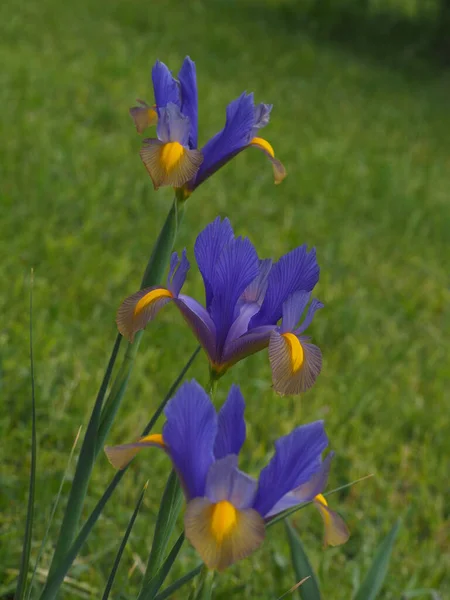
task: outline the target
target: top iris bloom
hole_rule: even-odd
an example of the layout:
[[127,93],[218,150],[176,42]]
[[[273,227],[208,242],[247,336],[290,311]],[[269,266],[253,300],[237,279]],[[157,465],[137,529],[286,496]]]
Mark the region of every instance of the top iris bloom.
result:
[[144,328],[163,306],[170,301],[175,303],[209,357],[213,379],[217,379],[231,366],[242,359],[268,346],[274,389],[281,394],[297,394],[311,388],[321,369],[322,359],[320,349],[308,342],[309,338],[302,335],[311,322],[316,311],[324,305],[316,299],[312,300],[302,323],[298,323],[309,301],[311,292],[320,277],[314,249],[308,252],[305,245],[298,247],[273,264],[271,260],[260,260],[251,242],[245,238],[235,237],[229,220],[217,218],[198,235],[194,250],[197,263],[204,280],[206,300],[206,309],[191,297],[180,293],[190,266],[184,251],[180,260],[177,253],[173,253],[166,287],[155,286],[141,290],[125,300],[119,309],[116,320],[120,332],[132,343],[136,332]]
[[262,103],[255,106],[252,94],[244,93],[228,105],[226,113],[226,122],[224,128],[212,138],[199,150],[198,145],[198,100],[195,63],[186,56],[176,80],[164,62],[157,61],[152,70],[155,103],[152,107],[138,99],[140,105],[130,109],[130,113],[134,120],[138,133],[142,133],[148,126],[157,124],[157,138],[145,138],[140,154],[156,189],[162,186],[172,186],[183,191],[184,197],[188,197],[193,190],[233,157],[246,148],[255,147],[263,151],[272,163],[276,185],[286,177],[286,172],[280,161],[275,158],[274,151],[269,142],[258,136],[259,130],[268,124],[272,105]]

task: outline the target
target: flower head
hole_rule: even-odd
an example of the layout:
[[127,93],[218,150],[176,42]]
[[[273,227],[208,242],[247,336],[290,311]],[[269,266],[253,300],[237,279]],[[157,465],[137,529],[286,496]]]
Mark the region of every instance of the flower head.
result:
[[259,136],[259,130],[268,124],[272,105],[262,104],[254,105],[253,94],[244,93],[227,106],[225,126],[199,150],[198,145],[198,99],[195,64],[190,58],[186,57],[176,80],[164,63],[157,61],[152,70],[152,76],[155,99],[155,104],[151,106],[138,99],[139,105],[130,109],[130,113],[135,123],[138,133],[142,133],[147,127],[157,123],[157,138],[148,138],[144,140],[140,155],[152,179],[155,189],[169,185],[179,189],[183,188],[185,194],[189,195],[194,189],[237,154],[248,147],[261,149],[271,162],[273,167],[275,183],[280,183],[286,175],[285,169],[279,160],[275,158],[274,150],[269,142]]
[[132,444],[104,448],[115,468],[123,468],[143,448],[151,445],[163,448],[167,452],[180,479],[186,499],[185,528],[186,535],[209,568],[222,570],[255,551],[265,539],[265,524],[275,515],[291,507],[313,501],[324,518],[326,544],[337,545],[345,542],[350,534],[340,516],[330,510],[325,499],[321,494],[326,485],[332,454],[322,460],[322,454],[329,443],[321,420],[300,427],[275,442],[275,454],[256,480],[238,469],[238,456],[246,437],[244,415],[245,403],[238,386],[232,386],[225,403],[217,414],[209,397],[198,383],[192,381],[184,384],[169,402],[165,410],[166,421],[161,434],[147,436]]
[[[155,287],[142,290],[127,298],[120,307],[116,319],[119,331],[132,342],[136,332],[144,328],[168,301],[174,302],[207,354],[213,375],[217,378],[238,361],[268,346],[275,391],[281,394],[296,394],[311,388],[320,371],[322,362],[320,350],[303,335],[313,318],[314,313],[324,305],[314,298],[306,310],[313,289],[319,279],[319,270],[314,249],[308,252],[305,244],[284,255],[277,263],[259,259],[255,249],[247,238],[235,237],[229,220],[217,218],[200,233],[195,244],[195,257],[205,285],[205,308],[193,298],[180,293],[190,265],[184,251],[180,259],[174,252],[166,287]],[[305,309],[306,313],[302,323],[298,324]]]

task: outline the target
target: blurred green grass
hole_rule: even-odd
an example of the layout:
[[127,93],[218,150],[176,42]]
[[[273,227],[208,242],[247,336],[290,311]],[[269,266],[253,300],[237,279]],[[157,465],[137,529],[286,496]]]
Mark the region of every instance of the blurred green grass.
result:
[[[316,246],[322,271],[317,294],[326,304],[310,330],[324,354],[324,370],[315,387],[301,399],[280,399],[270,390],[270,372],[266,352],[240,363],[221,381],[219,400],[234,380],[242,385],[248,407],[249,437],[244,450],[242,467],[256,473],[271,453],[273,440],[299,423],[324,417],[336,457],[330,487],[372,472],[377,476],[332,499],[353,531],[347,546],[322,552],[320,520],[312,508],[301,511],[295,521],[321,579],[324,598],[350,598],[353,584],[367,569],[378,542],[400,514],[404,519],[383,598],[397,600],[406,589],[429,587],[449,594],[448,427],[448,336],[449,324],[448,258],[450,166],[449,73],[409,55],[378,56],[317,36],[315,27],[305,29],[299,2],[155,2],[82,0],[68,5],[51,0],[18,4],[7,0],[0,7],[0,97],[2,106],[0,260],[1,289],[0,368],[1,409],[0,582],[6,590],[17,575],[25,511],[29,460],[29,424],[28,303],[30,267],[35,268],[34,315],[39,441],[38,505],[34,551],[36,555],[76,431],[87,420],[115,336],[114,315],[120,300],[137,288],[150,249],[171,202],[170,190],[155,192],[137,154],[140,144],[126,111],[136,97],[151,99],[149,69],[159,57],[176,71],[186,53],[196,60],[199,80],[201,142],[223,125],[226,103],[246,89],[275,107],[266,135],[290,173],[283,185],[274,188],[270,166],[258,152],[243,153],[200,188],[191,198],[177,247],[186,246],[191,257],[195,235],[218,214],[230,216],[237,233],[249,236],[262,256],[276,257],[303,242]],[[64,597],[99,597],[134,504],[137,490],[149,477],[151,483],[117,578],[115,590],[132,598],[140,583],[139,564],[146,561],[155,515],[169,465],[164,456],[150,452],[132,465],[70,574],[76,583],[67,586]],[[169,306],[147,331],[124,404],[109,439],[111,443],[137,435],[196,345],[177,312]],[[221,576],[216,596],[276,598],[294,583],[282,528],[274,528],[262,550]],[[87,509],[93,506],[114,473],[102,456],[91,485]],[[185,291],[201,299],[201,280],[193,268]],[[186,545],[177,574],[195,564],[195,553]],[[198,360],[190,374],[205,384],[208,376],[204,360]],[[47,568],[51,554],[48,546],[41,567]],[[63,515],[60,506],[53,533]]]

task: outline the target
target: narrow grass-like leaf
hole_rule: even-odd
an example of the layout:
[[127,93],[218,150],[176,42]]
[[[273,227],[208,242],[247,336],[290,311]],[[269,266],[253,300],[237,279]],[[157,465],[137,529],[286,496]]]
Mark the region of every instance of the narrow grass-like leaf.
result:
[[37,448],[36,435],[36,413],[34,373],[32,312],[33,310],[33,282],[34,278],[33,269],[31,272],[29,310],[29,345],[30,359],[31,393],[31,459],[27,514],[23,541],[21,562],[15,596],[15,600],[22,600],[25,596],[28,571],[31,547],[31,542],[34,513]]
[[418,597],[422,598],[425,596],[429,596],[433,600],[443,600],[437,590],[425,588],[426,589],[420,589],[407,591],[402,593],[401,600],[409,600],[410,598],[414,598]]
[[197,589],[195,591],[192,595],[193,600],[211,600],[212,596],[212,592],[215,573],[214,571],[208,569],[204,566]]
[[371,566],[354,599],[355,600],[374,600],[378,595],[383,585],[388,569],[391,555],[398,533],[401,523],[400,519],[398,519],[388,534],[381,543],[378,548]]
[[[128,469],[128,465],[126,468],[116,473],[108,487],[90,515],[66,555],[55,570],[49,576],[44,589],[41,595],[41,600],[48,600],[55,597],[57,592],[73,562],[87,538],[115,489]],[[158,408],[141,434],[146,436],[151,430],[163,409],[179,385],[200,351],[200,347],[197,347],[176,379]]]
[[148,481],[144,487],[140,494],[134,510],[129,522],[118,551],[114,561],[113,566],[108,579],[102,598],[102,600],[107,600],[109,596],[115,577],[121,559],[129,537],[139,511],[148,485]]
[[181,509],[183,498],[182,491],[176,473],[172,470],[167,482],[162,498],[158,514],[152,546],[143,582],[142,589],[148,585],[159,569],[161,565],[171,536]]
[[309,578],[310,577],[305,577],[305,578],[301,580],[298,582],[283,594],[279,597],[278,596],[277,600],[282,600],[287,597],[291,595],[306,582]]
[[167,588],[155,596],[155,600],[165,600],[168,598],[180,588],[184,585],[190,581],[200,573],[204,567],[203,563],[202,563],[167,587]]
[[138,600],[154,600],[155,597],[161,586],[164,582],[180,550],[185,538],[184,532],[182,532],[172,548],[172,549],[158,571],[149,583],[141,591],[138,597]]
[[320,590],[318,581],[302,544],[300,538],[291,523],[287,520],[284,521],[291,553],[291,557],[294,570],[297,580],[305,580],[303,585],[298,588],[300,597],[304,600],[321,600]]
[[64,484],[67,478],[74,452],[80,436],[82,426],[80,426],[71,449],[67,463],[57,494],[50,516],[44,536],[39,549],[31,579],[27,596],[28,600],[31,597],[34,580],[41,556],[46,544],[51,526],[53,522],[54,517],[61,495]]

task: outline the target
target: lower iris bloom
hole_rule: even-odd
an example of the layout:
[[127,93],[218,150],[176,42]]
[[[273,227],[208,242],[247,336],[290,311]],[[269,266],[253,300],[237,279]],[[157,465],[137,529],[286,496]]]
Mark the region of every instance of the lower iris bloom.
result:
[[[198,235],[194,248],[196,260],[204,281],[206,301],[206,308],[199,304],[195,299],[180,293],[190,266],[184,251],[181,257],[173,253],[166,287],[157,286],[139,291],[125,300],[119,309],[116,320],[120,332],[132,343],[136,332],[144,328],[166,303],[174,302],[209,357],[213,379],[217,378],[238,361],[268,346],[274,389],[281,394],[297,394],[311,388],[321,369],[322,359],[320,350],[303,333],[312,321],[314,313],[324,305],[314,298],[307,309],[312,290],[320,277],[314,249],[308,252],[304,244],[285,255],[277,262],[259,259],[255,249],[248,239],[235,237],[230,222],[217,218]],[[301,317],[305,310],[306,314],[302,322]]]
[[152,70],[155,104],[151,106],[138,99],[139,105],[130,109],[130,113],[134,120],[138,133],[142,133],[148,126],[157,124],[157,138],[145,138],[140,154],[156,189],[162,186],[172,186],[179,189],[187,196],[199,185],[241,151],[249,147],[255,147],[263,151],[272,163],[274,173],[275,183],[280,183],[287,173],[280,161],[275,158],[274,150],[269,142],[259,136],[259,130],[268,124],[272,105],[262,103],[255,106],[252,94],[243,94],[227,106],[225,127],[212,138],[199,150],[198,145],[198,100],[195,64],[190,58],[186,57],[176,80],[165,64],[157,60]]
[[272,517],[288,508],[312,501],[319,509],[325,524],[325,545],[337,545],[345,542],[349,535],[346,525],[337,513],[330,510],[322,493],[326,485],[332,453],[323,460],[321,456],[329,443],[321,420],[300,427],[275,442],[275,454],[256,480],[238,469],[238,456],[246,437],[244,415],[245,403],[238,386],[232,387],[218,415],[209,397],[198,383],[191,381],[183,385],[165,408],[166,421],[162,434],[151,434],[135,443],[104,448],[108,457],[115,468],[123,468],[143,447],[156,446],[164,449],[169,456],[180,480],[187,503],[184,521],[186,536],[209,568],[221,570],[246,557],[260,546],[265,536],[265,525]]

